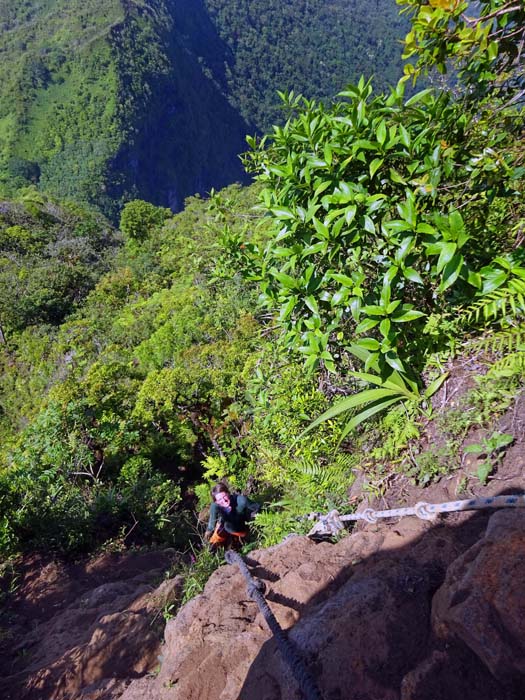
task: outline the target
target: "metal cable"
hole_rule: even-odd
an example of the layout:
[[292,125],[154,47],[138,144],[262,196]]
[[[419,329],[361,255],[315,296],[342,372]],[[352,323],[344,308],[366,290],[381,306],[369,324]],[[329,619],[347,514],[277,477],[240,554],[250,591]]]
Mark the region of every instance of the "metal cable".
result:
[[284,660],[290,668],[294,677],[298,683],[305,700],[323,700],[315,680],[306,667],[302,659],[273,614],[264,597],[263,592],[265,587],[263,582],[254,579],[242,557],[236,552],[229,550],[225,554],[226,561],[230,564],[237,564],[246,581],[249,596],[256,602],[277,642],[279,648]]
[[310,536],[334,535],[344,528],[344,521],[352,521],[363,520],[369,523],[376,523],[378,519],[384,518],[401,517],[414,515],[421,519],[428,520],[434,520],[440,513],[444,513],[505,507],[509,508],[525,507],[525,495],[510,495],[506,496],[485,497],[432,504],[425,502],[420,502],[411,507],[377,511],[369,508],[361,512],[342,516],[335,510],[330,511],[326,516],[316,513],[310,514],[309,518],[318,520],[308,534]]

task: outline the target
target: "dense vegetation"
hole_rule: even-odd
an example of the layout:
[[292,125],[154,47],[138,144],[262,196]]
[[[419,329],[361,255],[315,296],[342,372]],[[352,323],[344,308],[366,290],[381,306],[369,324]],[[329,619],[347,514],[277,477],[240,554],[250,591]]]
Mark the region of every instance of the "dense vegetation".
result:
[[116,222],[123,202],[138,197],[179,210],[186,196],[247,179],[237,156],[245,147],[244,134],[268,127],[272,119],[280,119],[276,90],[293,86],[310,96],[331,96],[350,79],[375,65],[383,84],[398,77],[401,63],[398,40],[403,34],[394,9],[364,7],[341,0],[334,3],[296,0],[285,5],[258,0],[225,3],[171,0],[151,0],[131,3],[70,0],[16,3],[0,0],[0,192],[10,197],[20,188],[32,183],[50,195],[94,204]]
[[[261,542],[270,543],[306,524],[296,519],[307,511],[344,505],[354,468],[367,468],[371,484],[379,482],[385,470],[399,469],[424,484],[459,465],[462,440],[473,425],[483,425],[510,406],[524,379],[523,343],[525,298],[522,107],[525,87],[517,49],[525,28],[524,10],[501,0],[481,1],[479,17],[465,19],[466,6],[403,0],[413,25],[406,44],[408,78],[433,67],[455,70],[454,92],[426,89],[406,98],[404,82],[383,93],[364,78],[347,87],[330,103],[283,93],[287,122],[262,139],[253,138],[245,162],[257,181],[249,187],[232,186],[204,200],[193,197],[179,215],[140,199],[127,203],[119,220],[123,242],[115,255],[116,234],[98,216],[39,197],[29,189],[19,201],[1,204],[0,334],[0,546],[4,555],[34,546],[67,552],[87,551],[108,541],[119,546],[145,542],[183,543],[195,533],[194,507],[207,501],[209,483],[220,477],[262,499],[267,506],[254,525]],[[431,397],[445,378],[443,363],[468,346],[492,365],[468,400],[477,410],[436,418],[447,441],[418,455],[410,448],[432,413]],[[485,481],[491,470],[490,447],[482,446],[489,456],[479,478]],[[492,435],[492,444],[508,444],[512,436]],[[23,303],[9,291],[23,290]]]
[[226,67],[226,81],[233,101],[247,122],[259,129],[269,129],[272,124],[282,122],[282,110],[276,97],[276,86],[282,91],[294,90],[308,97],[331,98],[351,80],[356,81],[362,74],[375,77],[375,83],[379,90],[397,82],[402,72],[400,57],[399,41],[407,29],[407,21],[399,15],[395,3],[367,2],[360,0],[297,0],[283,4],[277,0],[204,0],[220,35],[231,50],[232,59]]

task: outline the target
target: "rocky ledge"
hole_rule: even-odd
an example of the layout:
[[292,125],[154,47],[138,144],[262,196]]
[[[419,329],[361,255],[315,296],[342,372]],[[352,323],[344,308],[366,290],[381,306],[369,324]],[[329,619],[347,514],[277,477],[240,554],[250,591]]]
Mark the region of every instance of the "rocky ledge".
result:
[[[501,510],[446,515],[434,523],[406,517],[398,522],[364,526],[333,544],[295,536],[276,546],[251,553],[247,560],[253,575],[264,582],[269,605],[315,678],[323,700],[518,700],[525,696],[525,511]],[[78,572],[52,564],[23,573],[17,593],[19,604],[11,607],[14,634],[3,663],[0,697],[8,700],[300,700],[301,694],[256,604],[248,596],[245,580],[236,566],[224,565],[212,575],[202,594],[190,601],[167,623],[162,641],[162,606],[180,599],[181,579],[163,580],[163,571],[173,562],[174,552],[127,555],[106,555]]]

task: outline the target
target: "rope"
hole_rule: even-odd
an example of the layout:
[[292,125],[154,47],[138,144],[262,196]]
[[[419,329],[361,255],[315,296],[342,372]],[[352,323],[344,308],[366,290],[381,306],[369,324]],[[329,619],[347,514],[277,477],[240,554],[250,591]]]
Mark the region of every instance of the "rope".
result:
[[326,515],[315,513],[309,514],[308,519],[319,519],[307,535],[311,536],[334,535],[344,528],[344,521],[352,521],[363,520],[369,523],[376,523],[378,519],[409,516],[414,515],[423,520],[434,520],[440,513],[444,513],[507,507],[515,508],[520,507],[525,507],[525,495],[510,495],[508,496],[497,496],[454,501],[435,504],[420,502],[414,506],[387,510],[375,510],[368,508],[359,513],[340,516],[337,510],[332,510]]
[[236,552],[230,550],[224,555],[228,564],[237,564],[246,581],[248,593],[251,599],[256,602],[276,640],[283,658],[290,668],[294,677],[297,681],[305,699],[310,700],[322,700],[317,684],[289,639],[270,609],[264,597],[263,592],[265,588],[264,583],[253,579],[249,570],[242,557]]

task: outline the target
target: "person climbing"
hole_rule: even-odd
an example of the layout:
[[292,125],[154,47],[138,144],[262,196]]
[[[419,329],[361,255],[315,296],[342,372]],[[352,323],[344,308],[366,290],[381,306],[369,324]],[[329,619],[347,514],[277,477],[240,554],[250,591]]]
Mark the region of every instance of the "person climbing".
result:
[[251,501],[245,496],[238,494],[232,494],[224,483],[219,482],[211,490],[212,501],[207,529],[205,533],[205,539],[209,541],[211,551],[216,551],[218,547],[239,547],[245,542],[249,532],[247,522],[254,517],[260,508],[259,504]]

